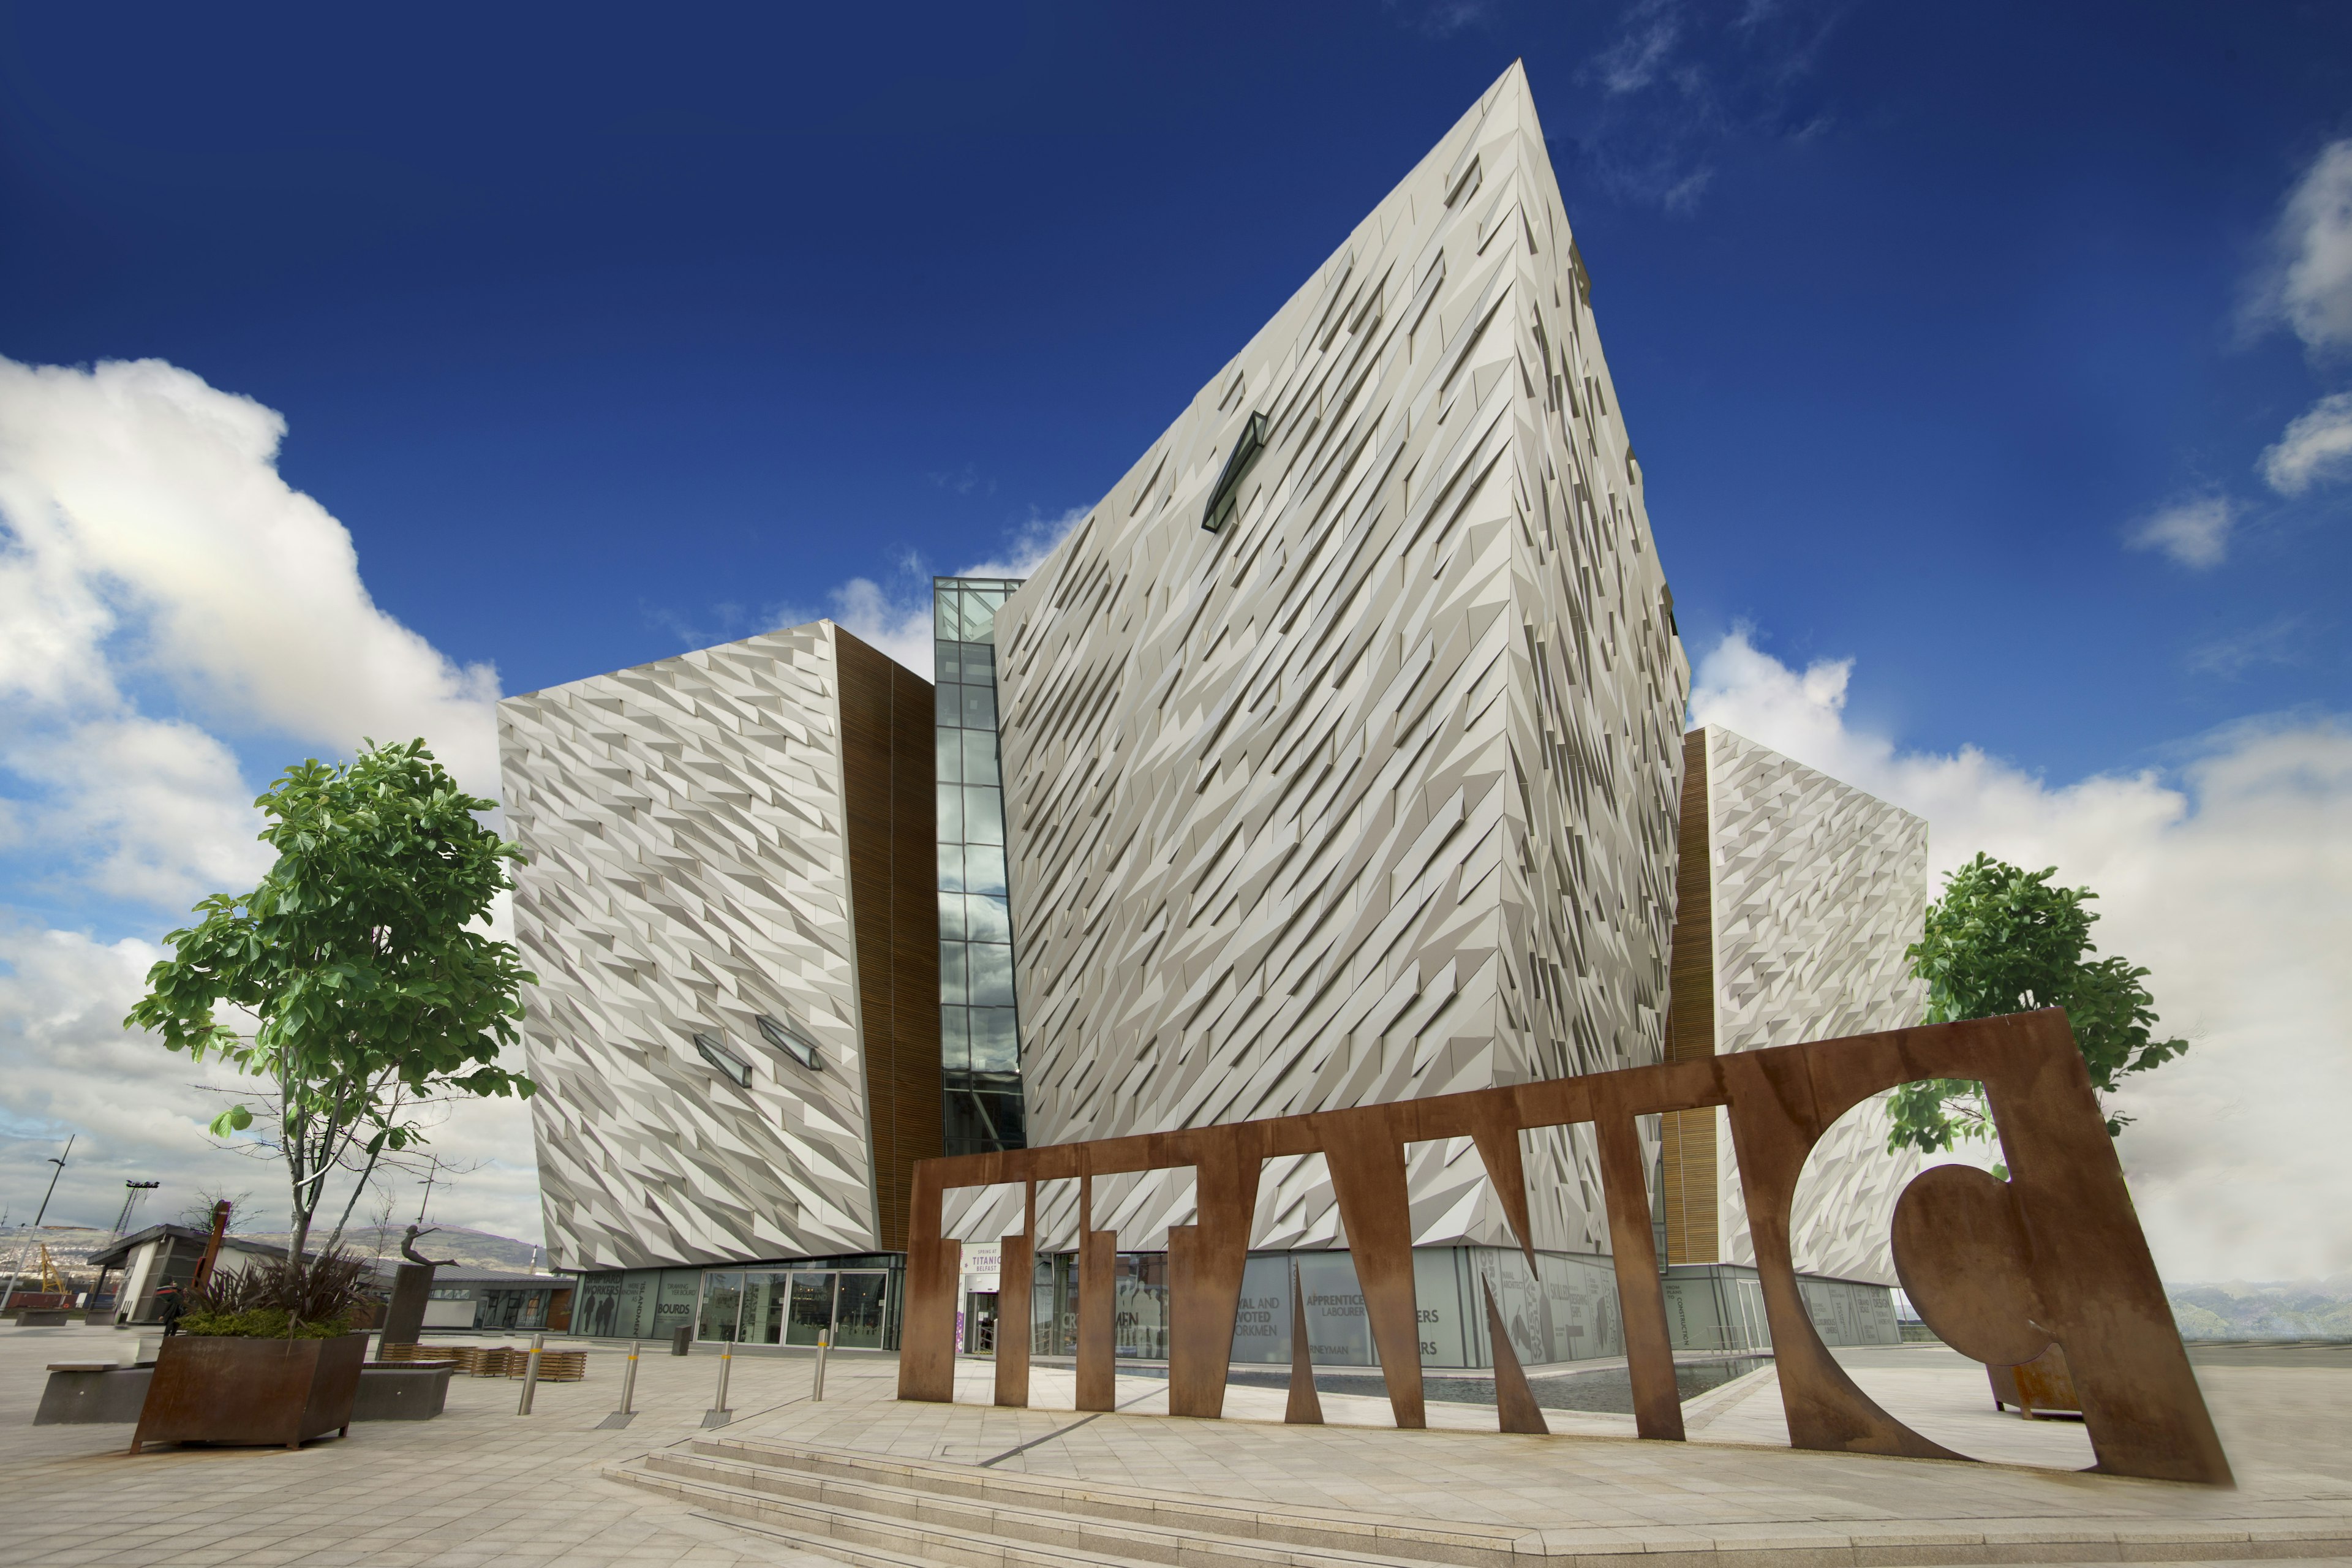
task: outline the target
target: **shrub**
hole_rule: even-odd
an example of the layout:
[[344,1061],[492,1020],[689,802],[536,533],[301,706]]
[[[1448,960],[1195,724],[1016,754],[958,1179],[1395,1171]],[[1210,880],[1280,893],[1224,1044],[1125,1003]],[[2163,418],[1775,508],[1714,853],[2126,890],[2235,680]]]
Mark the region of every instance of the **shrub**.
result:
[[339,1249],[304,1260],[278,1260],[257,1263],[240,1271],[215,1275],[205,1290],[191,1298],[178,1325],[183,1333],[215,1337],[307,1338],[332,1337],[348,1331],[352,1315],[364,1299],[373,1273],[369,1261]]
[[301,1339],[335,1337],[348,1331],[348,1318],[339,1317],[325,1321],[298,1322],[282,1309],[257,1308],[232,1312],[213,1311],[200,1308],[184,1312],[178,1326],[182,1333],[194,1336]]

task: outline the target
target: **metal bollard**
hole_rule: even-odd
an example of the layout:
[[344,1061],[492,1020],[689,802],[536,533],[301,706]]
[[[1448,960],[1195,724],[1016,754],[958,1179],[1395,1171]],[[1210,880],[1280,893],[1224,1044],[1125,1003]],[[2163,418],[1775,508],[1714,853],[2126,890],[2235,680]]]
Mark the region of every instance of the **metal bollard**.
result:
[[633,1340],[625,1363],[625,1372],[619,1407],[599,1423],[599,1429],[616,1429],[627,1426],[634,1418],[633,1399],[641,1342]]
[[821,1402],[824,1398],[824,1376],[827,1354],[829,1348],[829,1332],[821,1332],[816,1349],[812,1400]]
[[705,1428],[721,1426],[731,1422],[731,1412],[727,1406],[729,1377],[731,1366],[732,1341],[723,1342],[720,1352],[717,1391],[713,1408],[706,1412],[702,1424]]
[[535,1333],[528,1358],[518,1413],[519,1416],[531,1414],[534,1395],[543,1346],[544,1333]]

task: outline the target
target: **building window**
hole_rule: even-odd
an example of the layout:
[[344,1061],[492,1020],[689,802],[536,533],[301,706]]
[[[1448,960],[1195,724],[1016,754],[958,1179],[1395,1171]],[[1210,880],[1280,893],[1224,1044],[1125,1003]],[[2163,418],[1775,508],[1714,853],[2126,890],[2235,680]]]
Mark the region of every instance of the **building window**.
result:
[[699,1054],[715,1068],[740,1085],[748,1088],[751,1075],[751,1065],[730,1050],[710,1036],[698,1032],[692,1035],[693,1042]]
[[1255,413],[1248,418],[1210,495],[1203,515],[1202,527],[1213,533],[1221,532],[1236,513],[1242,483],[1265,445],[1269,421],[1264,413]]
[[758,1015],[755,1021],[762,1037],[772,1045],[810,1070],[821,1070],[821,1062],[815,1045],[789,1026],[767,1015]]

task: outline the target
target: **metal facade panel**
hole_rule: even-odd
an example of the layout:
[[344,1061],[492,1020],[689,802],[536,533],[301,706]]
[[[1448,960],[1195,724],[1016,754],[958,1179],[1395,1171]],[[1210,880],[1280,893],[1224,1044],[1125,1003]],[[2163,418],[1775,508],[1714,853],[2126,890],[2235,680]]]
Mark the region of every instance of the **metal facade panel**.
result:
[[[1034,1145],[1375,1103],[1651,1063],[1661,1057],[1687,671],[1577,252],[1523,74],[1515,65],[1225,368],[999,613],[996,630],[1030,1142]],[[1519,1246],[1467,1139],[1410,1150],[1412,1241]],[[1602,1252],[1609,1236],[1590,1130],[1548,1129],[1527,1135],[1537,1247]],[[1271,1162],[1251,1228],[1254,1246],[1338,1246],[1339,1219],[1321,1160]],[[1193,1211],[1191,1181],[1181,1173],[1144,1175],[1097,1208],[1124,1247],[1150,1248]],[[1073,1205],[1055,1198],[1041,1211],[1041,1245],[1075,1246]],[[956,1234],[990,1235],[1003,1216],[967,1211],[950,1218]],[[1229,460],[1262,415],[1265,447],[1241,465]]]
[[[835,628],[821,622],[510,699],[499,705],[509,826],[530,859],[517,873],[517,940],[541,983],[526,998],[525,1039],[551,1261],[562,1268],[597,1269],[858,1253],[879,1244],[855,950]],[[814,1072],[765,1041],[754,1019],[766,1013],[815,1043],[822,1067]],[[696,1048],[698,1031],[751,1068],[748,1087],[715,1068]]]
[[[1910,1026],[1925,1016],[1926,985],[1910,975],[1905,951],[1920,934],[1927,892],[1926,820],[1717,725],[1705,733],[1711,870],[1714,1016],[1718,1052],[1728,1053]],[[1858,1108],[1814,1146],[1790,1221],[1790,1242],[1800,1270],[1885,1284],[1896,1282],[1888,1240],[1895,1197],[1922,1163],[1916,1152],[1889,1155],[1884,1095]],[[1720,1260],[1746,1264],[1755,1261],[1736,1159],[1727,1135],[1717,1138]]]

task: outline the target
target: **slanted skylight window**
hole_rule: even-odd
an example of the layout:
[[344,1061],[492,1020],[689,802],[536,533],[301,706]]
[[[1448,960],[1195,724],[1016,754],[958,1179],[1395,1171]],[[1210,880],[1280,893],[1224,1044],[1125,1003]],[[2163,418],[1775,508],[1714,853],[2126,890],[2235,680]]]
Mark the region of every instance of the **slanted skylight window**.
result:
[[751,1075],[751,1066],[709,1035],[698,1032],[692,1035],[693,1041],[699,1054],[715,1068],[740,1085],[748,1088]]
[[1255,412],[1246,422],[1210,496],[1203,516],[1202,528],[1213,533],[1220,532],[1231,521],[1237,509],[1240,488],[1244,478],[1265,447],[1268,427],[1267,415]]
[[756,1016],[757,1026],[769,1043],[788,1055],[810,1070],[821,1070],[821,1061],[815,1045],[789,1026],[765,1015]]

